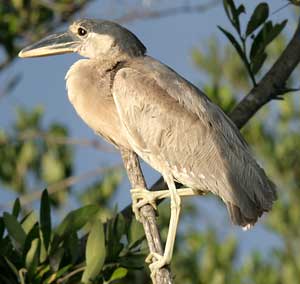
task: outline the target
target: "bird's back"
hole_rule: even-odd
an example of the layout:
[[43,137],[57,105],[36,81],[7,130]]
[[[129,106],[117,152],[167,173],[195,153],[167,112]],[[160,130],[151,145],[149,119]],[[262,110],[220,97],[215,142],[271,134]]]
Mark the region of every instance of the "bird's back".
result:
[[254,224],[259,216],[265,211],[269,211],[276,197],[274,184],[270,181],[261,167],[256,163],[246,143],[236,127],[220,108],[214,104],[198,89],[169,68],[150,57],[144,57],[127,63],[123,72],[127,86],[133,85],[133,90],[128,90],[127,105],[131,105],[132,111],[127,109],[128,116],[133,120],[136,145],[136,149],[140,156],[160,172],[171,171],[175,179],[187,186],[203,191],[210,191],[222,198],[227,206],[233,222],[243,226]]

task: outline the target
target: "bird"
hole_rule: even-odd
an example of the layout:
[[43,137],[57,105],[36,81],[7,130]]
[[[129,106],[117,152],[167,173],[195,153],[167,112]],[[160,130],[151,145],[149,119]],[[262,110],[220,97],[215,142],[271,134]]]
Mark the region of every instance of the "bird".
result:
[[[154,169],[161,173],[169,189],[156,192],[151,192],[144,189],[132,189],[133,207],[136,214],[141,206],[147,203],[154,205],[156,200],[169,197],[171,210],[169,229],[163,255],[153,254],[149,256],[152,261],[150,268],[153,273],[171,262],[181,206],[181,197],[212,193],[220,197],[226,205],[232,223],[248,229],[254,225],[264,212],[270,211],[276,198],[276,187],[256,161],[248,145],[231,119],[199,89],[166,65],[148,55],[146,48],[137,36],[124,27],[112,21],[92,19],[81,19],[73,22],[66,32],[52,34],[20,51],[19,56],[23,58],[54,55],[74,52],[84,57],[72,65],[65,77],[69,100],[78,114],[90,128],[116,147],[130,150],[134,152]],[[176,182],[182,183],[183,188],[176,188]]]

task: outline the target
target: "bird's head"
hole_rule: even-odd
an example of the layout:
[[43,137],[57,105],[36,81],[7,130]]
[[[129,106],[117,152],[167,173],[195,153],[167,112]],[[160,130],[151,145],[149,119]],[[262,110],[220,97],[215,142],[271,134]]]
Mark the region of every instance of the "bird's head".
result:
[[98,20],[82,19],[83,20],[78,20],[71,24],[67,32],[50,35],[39,41],[27,47],[20,51],[19,56],[24,58],[27,57],[36,57],[53,55],[76,52],[85,57],[92,58],[104,58],[113,56],[126,55],[132,57],[144,55],[146,51],[146,49],[139,39],[135,35],[125,28],[114,22],[102,20]]

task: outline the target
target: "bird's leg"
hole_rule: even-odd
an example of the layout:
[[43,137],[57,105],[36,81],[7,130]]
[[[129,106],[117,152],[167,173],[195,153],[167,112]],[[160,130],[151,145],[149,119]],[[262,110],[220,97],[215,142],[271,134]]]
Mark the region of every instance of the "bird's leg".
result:
[[[132,209],[137,219],[139,220],[139,215],[140,215],[139,211],[141,207],[142,207],[146,204],[150,204],[155,210],[157,210],[157,206],[156,201],[162,199],[167,198],[171,196],[170,190],[166,190],[150,191],[143,188],[134,188],[136,189],[131,189],[132,203]],[[199,195],[202,193],[192,188],[181,188],[176,190],[176,192],[180,197],[189,196]]]
[[171,215],[169,224],[169,228],[164,253],[162,256],[158,254],[151,254],[147,257],[146,261],[153,260],[149,267],[151,271],[151,278],[154,279],[156,274],[159,269],[166,265],[170,263],[173,254],[173,250],[175,241],[179,217],[181,205],[181,199],[178,193],[177,193],[175,184],[172,177],[168,176],[164,178],[166,182],[167,182],[170,194],[170,199]]
[[[157,207],[156,204],[152,204],[154,201],[167,198],[171,196],[170,190],[161,190],[151,191],[147,190],[144,188],[137,188],[135,189],[131,189],[130,191],[133,199],[136,201],[141,200],[139,201],[144,201],[150,204],[155,208]],[[203,194],[203,193],[199,191],[192,188],[180,188],[176,190],[177,194],[182,197],[189,196],[199,195]],[[138,202],[135,203],[138,204]]]

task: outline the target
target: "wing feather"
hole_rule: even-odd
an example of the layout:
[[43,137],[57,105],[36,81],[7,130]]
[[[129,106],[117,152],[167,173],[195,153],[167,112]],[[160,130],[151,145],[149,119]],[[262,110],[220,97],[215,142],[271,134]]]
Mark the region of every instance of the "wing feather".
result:
[[272,203],[276,197],[274,184],[267,177],[265,173],[252,157],[248,146],[237,128],[218,106],[214,105],[203,93],[172,70],[154,59],[147,57],[126,66],[118,71],[115,76],[113,86],[113,96],[122,122],[127,131],[129,143],[140,156],[153,167],[162,173],[171,172],[175,179],[187,186],[203,191],[210,191],[222,198],[227,206],[233,222],[242,225],[253,224],[262,213],[271,209]]

